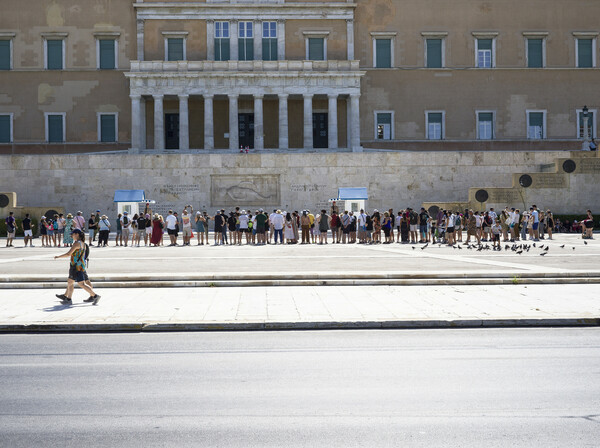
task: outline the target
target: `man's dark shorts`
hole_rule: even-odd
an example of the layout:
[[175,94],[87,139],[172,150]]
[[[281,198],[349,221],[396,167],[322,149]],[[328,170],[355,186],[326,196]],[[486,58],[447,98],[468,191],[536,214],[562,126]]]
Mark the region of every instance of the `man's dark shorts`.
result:
[[167,229],[168,235],[175,235],[173,236],[177,235],[176,229]]
[[256,229],[256,233],[259,234],[264,234],[265,232],[265,226],[263,225],[258,224]]
[[73,280],[78,283],[83,282],[89,279],[87,274],[86,271],[78,271],[75,266],[71,266],[69,270],[69,274],[68,278]]

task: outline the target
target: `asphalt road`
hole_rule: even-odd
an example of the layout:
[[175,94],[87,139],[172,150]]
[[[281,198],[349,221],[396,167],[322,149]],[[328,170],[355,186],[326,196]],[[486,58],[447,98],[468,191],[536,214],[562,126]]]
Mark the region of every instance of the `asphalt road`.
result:
[[0,447],[93,447],[98,446],[157,447],[177,446],[212,447],[487,447],[527,446],[536,447],[597,447],[600,443],[600,328],[581,329],[528,329],[211,333],[48,335],[1,335],[0,340]]

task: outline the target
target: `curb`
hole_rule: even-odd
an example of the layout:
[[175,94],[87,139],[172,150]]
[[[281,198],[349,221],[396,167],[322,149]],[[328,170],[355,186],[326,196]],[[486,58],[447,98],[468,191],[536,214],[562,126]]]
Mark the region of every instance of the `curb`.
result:
[[376,321],[307,321],[285,322],[214,322],[182,323],[158,322],[150,323],[80,324],[10,324],[0,325],[0,333],[82,333],[137,332],[135,333],[226,331],[268,331],[291,330],[328,330],[351,329],[419,329],[486,328],[566,327],[593,327],[600,326],[600,318],[562,318],[540,319],[514,319],[500,319],[416,320]]

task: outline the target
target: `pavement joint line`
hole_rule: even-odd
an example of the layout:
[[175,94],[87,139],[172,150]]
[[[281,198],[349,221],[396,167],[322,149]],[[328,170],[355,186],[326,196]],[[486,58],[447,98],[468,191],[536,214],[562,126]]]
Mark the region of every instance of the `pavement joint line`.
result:
[[135,322],[78,324],[66,323],[44,323],[0,324],[0,333],[33,333],[112,332],[156,332],[217,331],[315,330],[360,329],[420,329],[443,328],[509,328],[532,327],[591,327],[600,326],[600,318],[589,318],[576,317],[572,318],[555,318],[459,319],[370,320],[352,321],[266,321],[238,322],[226,321],[173,323],[169,322]]

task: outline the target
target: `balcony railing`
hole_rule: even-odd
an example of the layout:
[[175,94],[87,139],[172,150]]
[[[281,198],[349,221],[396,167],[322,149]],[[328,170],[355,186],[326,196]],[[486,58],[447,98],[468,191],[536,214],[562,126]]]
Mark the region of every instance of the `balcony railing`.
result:
[[206,72],[219,71],[248,72],[255,71],[259,72],[270,71],[274,72],[297,71],[359,71],[359,61],[355,60],[351,61],[343,60],[314,61],[298,60],[268,61],[263,61],[259,60],[255,61],[134,61],[130,61],[131,67],[131,72],[179,72],[202,71]]

